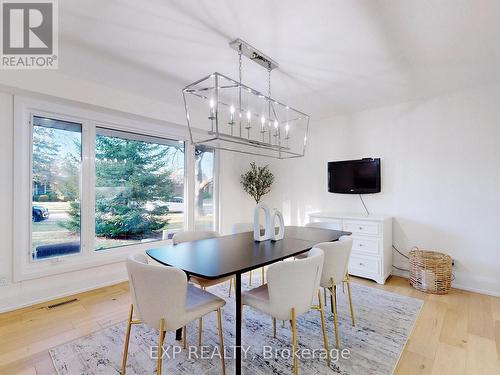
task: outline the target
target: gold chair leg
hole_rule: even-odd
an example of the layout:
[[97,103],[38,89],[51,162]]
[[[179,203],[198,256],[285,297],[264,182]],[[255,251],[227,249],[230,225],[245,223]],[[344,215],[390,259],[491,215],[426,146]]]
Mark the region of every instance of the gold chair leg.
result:
[[277,337],[276,322],[276,318],[273,318],[273,337],[275,338]]
[[324,307],[326,308],[328,304],[327,293],[327,288],[323,288],[324,294]]
[[231,297],[231,292],[233,280],[231,277],[229,284],[229,290],[228,297]]
[[347,275],[346,280],[348,295],[349,299],[351,316],[352,322],[352,326],[355,326],[355,318],[353,306],[351,290],[350,283],[349,275]]
[[282,327],[284,330],[285,326],[285,322],[283,319],[282,323]]
[[217,308],[218,325],[219,339],[220,341],[219,346],[220,344],[222,372],[225,375],[225,363],[224,346],[222,328],[222,319],[221,314],[222,316],[221,308]]
[[187,328],[185,325],[183,328],[183,348],[186,349],[187,347]]
[[201,346],[202,340],[202,319],[200,316],[199,320],[199,324],[198,341],[198,345]]
[[297,340],[296,323],[295,308],[291,308],[291,322],[292,328],[293,348],[293,359],[294,375],[298,375],[298,357],[296,352],[297,350]]
[[340,348],[340,344],[338,328],[337,311],[336,292],[336,287],[334,284],[331,290],[333,302],[332,304],[333,306],[333,312],[334,324],[336,343],[336,348],[338,349]]
[[264,285],[265,283],[265,270],[263,266],[262,269],[262,284],[260,285]]
[[321,318],[322,330],[325,349],[327,353],[327,361],[328,367],[330,364],[330,355],[328,342],[328,338],[326,330],[326,325],[325,321],[324,308],[321,298],[321,293],[318,289],[318,291],[319,309]]
[[129,342],[131,330],[132,321],[133,313],[133,304],[131,304],[130,307],[129,311],[129,315],[127,329],[124,346],[124,349],[122,363],[122,370],[121,374],[124,375],[126,371],[126,365],[128,352]]
[[249,271],[249,286],[253,285],[252,284],[252,271]]
[[159,332],[159,343],[158,350],[157,371],[157,375],[161,375],[162,367],[162,355],[163,351],[162,348],[165,336],[164,326],[165,322],[166,321],[162,318],[160,321]]

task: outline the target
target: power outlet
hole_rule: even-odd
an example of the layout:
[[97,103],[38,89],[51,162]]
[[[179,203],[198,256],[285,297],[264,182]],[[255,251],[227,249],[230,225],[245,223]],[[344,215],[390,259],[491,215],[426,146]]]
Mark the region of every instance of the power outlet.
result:
[[7,286],[9,284],[8,279],[9,278],[5,275],[0,275],[0,287],[5,286]]

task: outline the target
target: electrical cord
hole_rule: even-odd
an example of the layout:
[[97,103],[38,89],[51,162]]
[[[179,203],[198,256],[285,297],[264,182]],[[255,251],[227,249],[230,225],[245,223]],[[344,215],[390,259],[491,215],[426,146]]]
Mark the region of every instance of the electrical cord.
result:
[[[402,256],[407,259],[409,259],[409,257],[400,251],[393,245],[392,244],[392,248],[398,253]],[[393,265],[392,267],[398,270],[408,272],[410,271],[408,269],[400,268],[396,266]]]
[[400,268],[396,266],[393,265],[392,267],[398,270],[408,272],[410,271],[408,269]]
[[367,214],[367,215],[371,215],[370,214],[364,201],[361,194],[359,194],[359,197],[362,203]]
[[409,257],[400,251],[393,245],[392,244],[392,248],[402,256],[407,259],[409,259]]

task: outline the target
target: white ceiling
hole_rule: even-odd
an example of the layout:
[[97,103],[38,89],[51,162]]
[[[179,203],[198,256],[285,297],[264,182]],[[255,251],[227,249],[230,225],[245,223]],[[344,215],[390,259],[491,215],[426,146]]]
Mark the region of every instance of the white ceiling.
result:
[[[317,118],[430,96],[463,88],[500,81],[500,0],[312,0],[245,0],[210,1],[190,0],[175,1],[157,0],[64,0],[60,2],[60,69],[63,73],[75,75],[113,87],[132,91],[136,94],[181,105],[181,89],[187,84],[216,70],[237,79],[237,54],[228,46],[228,42],[238,37],[247,41],[280,63],[280,70],[272,73],[273,96]],[[266,71],[245,59],[243,82],[262,90],[266,90]]]

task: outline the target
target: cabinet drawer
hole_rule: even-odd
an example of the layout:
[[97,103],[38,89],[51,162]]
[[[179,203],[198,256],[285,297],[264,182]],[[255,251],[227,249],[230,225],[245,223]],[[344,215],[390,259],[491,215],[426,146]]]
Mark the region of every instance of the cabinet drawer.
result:
[[380,227],[378,223],[363,221],[349,221],[345,220],[343,224],[343,230],[357,234],[380,235]]
[[[374,259],[372,258],[355,256],[351,255],[349,262],[349,271],[358,271],[363,274],[375,274],[375,275],[379,273],[379,263],[378,259]],[[352,272],[355,273],[357,272]]]
[[364,237],[360,236],[360,237],[353,236],[353,246],[352,250],[354,254],[357,253],[365,253],[371,255],[377,256],[380,254],[381,244],[381,240],[377,238]]

